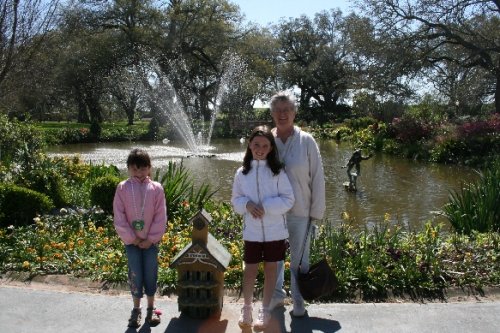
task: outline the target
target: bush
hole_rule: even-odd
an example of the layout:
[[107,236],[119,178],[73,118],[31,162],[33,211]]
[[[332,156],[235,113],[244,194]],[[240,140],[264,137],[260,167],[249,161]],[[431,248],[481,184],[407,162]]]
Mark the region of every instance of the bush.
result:
[[116,188],[120,180],[118,177],[109,175],[108,176],[98,177],[92,185],[90,190],[91,204],[99,207],[108,213],[113,213],[113,201]]
[[0,187],[0,227],[5,227],[9,225],[28,225],[33,223],[33,219],[39,214],[43,214],[48,212],[55,207],[51,199],[46,195],[26,188],[11,184],[2,184]]

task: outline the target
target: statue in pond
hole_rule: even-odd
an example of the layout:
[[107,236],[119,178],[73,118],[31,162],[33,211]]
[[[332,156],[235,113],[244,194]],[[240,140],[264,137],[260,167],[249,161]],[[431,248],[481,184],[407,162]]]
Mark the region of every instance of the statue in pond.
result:
[[[360,164],[362,160],[367,160],[373,156],[371,153],[367,156],[362,156],[362,153],[360,149],[356,149],[345,166],[342,167],[347,169],[347,174],[350,182],[345,182],[344,185],[348,191],[357,191],[356,185],[356,181],[359,176],[361,171]],[[353,174],[351,171],[354,166],[356,170]]]

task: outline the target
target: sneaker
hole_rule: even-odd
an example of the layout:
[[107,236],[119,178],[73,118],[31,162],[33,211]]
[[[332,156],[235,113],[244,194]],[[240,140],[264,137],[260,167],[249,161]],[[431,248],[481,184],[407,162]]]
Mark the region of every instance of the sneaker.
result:
[[277,297],[273,297],[270,302],[268,306],[269,311],[273,311],[276,308],[285,306],[284,305],[284,299],[282,298]]
[[161,310],[151,307],[148,307],[147,309],[146,322],[152,327],[154,327],[160,324],[161,320],[160,315],[162,314]]
[[141,308],[133,308],[130,318],[129,317],[128,327],[135,328],[141,327],[140,326],[142,314],[141,311]]
[[251,327],[252,325],[253,320],[252,315],[252,306],[250,305],[244,305],[241,310],[241,314],[238,323],[239,327],[243,329]]
[[304,301],[299,301],[295,302],[294,300],[293,305],[292,315],[295,317],[304,317],[306,313],[306,310],[304,305]]
[[258,318],[255,324],[254,325],[254,330],[257,331],[264,331],[267,327],[271,318],[271,315],[269,310],[262,308],[260,308],[258,314]]

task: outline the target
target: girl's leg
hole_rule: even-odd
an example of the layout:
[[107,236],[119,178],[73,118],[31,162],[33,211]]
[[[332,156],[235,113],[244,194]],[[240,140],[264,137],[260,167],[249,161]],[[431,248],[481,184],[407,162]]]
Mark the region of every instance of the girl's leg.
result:
[[154,306],[154,297],[157,290],[158,268],[158,248],[156,245],[152,245],[151,247],[142,251],[143,263],[144,289],[147,296],[148,303],[148,307]]
[[145,291],[147,298],[147,307],[146,320],[152,327],[156,326],[161,323],[160,315],[155,311],[154,304],[155,298],[155,294],[157,290],[158,268],[158,248],[156,245],[152,245],[151,247],[143,251],[144,269],[143,273],[144,277],[144,281]]
[[264,286],[263,299],[262,303],[264,308],[269,309],[269,304],[273,295],[276,283],[277,277],[277,262],[264,262]]
[[133,300],[134,307],[131,313],[129,320],[128,327],[136,328],[140,326],[141,318],[141,310],[140,305],[143,294],[142,281],[143,277],[142,272],[143,272],[142,261],[142,253],[141,249],[133,245],[126,245],[126,253],[128,260],[128,281]]
[[258,264],[249,264],[245,263],[244,275],[243,280],[243,289],[244,301],[245,305],[252,305],[255,280],[257,276],[258,270]]
[[134,307],[140,307],[140,301],[143,296],[143,263],[142,250],[134,245],[126,245],[126,253],[128,261],[128,281],[134,304]]

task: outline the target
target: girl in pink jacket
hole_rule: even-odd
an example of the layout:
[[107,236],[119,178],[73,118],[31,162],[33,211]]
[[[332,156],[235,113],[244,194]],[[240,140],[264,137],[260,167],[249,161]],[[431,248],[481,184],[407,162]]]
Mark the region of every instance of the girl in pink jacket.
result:
[[146,321],[151,326],[157,326],[160,322],[161,311],[154,308],[154,298],[157,288],[158,264],[158,244],[166,230],[167,219],[165,195],[161,184],[151,180],[151,162],[148,153],[141,149],[135,149],[130,152],[127,161],[129,178],[119,183],[116,190],[113,204],[114,214],[114,225],[118,235],[125,245],[128,262],[128,279],[134,306],[127,326],[135,328],[140,326],[142,313],[140,304],[144,293],[147,297],[147,306]]

